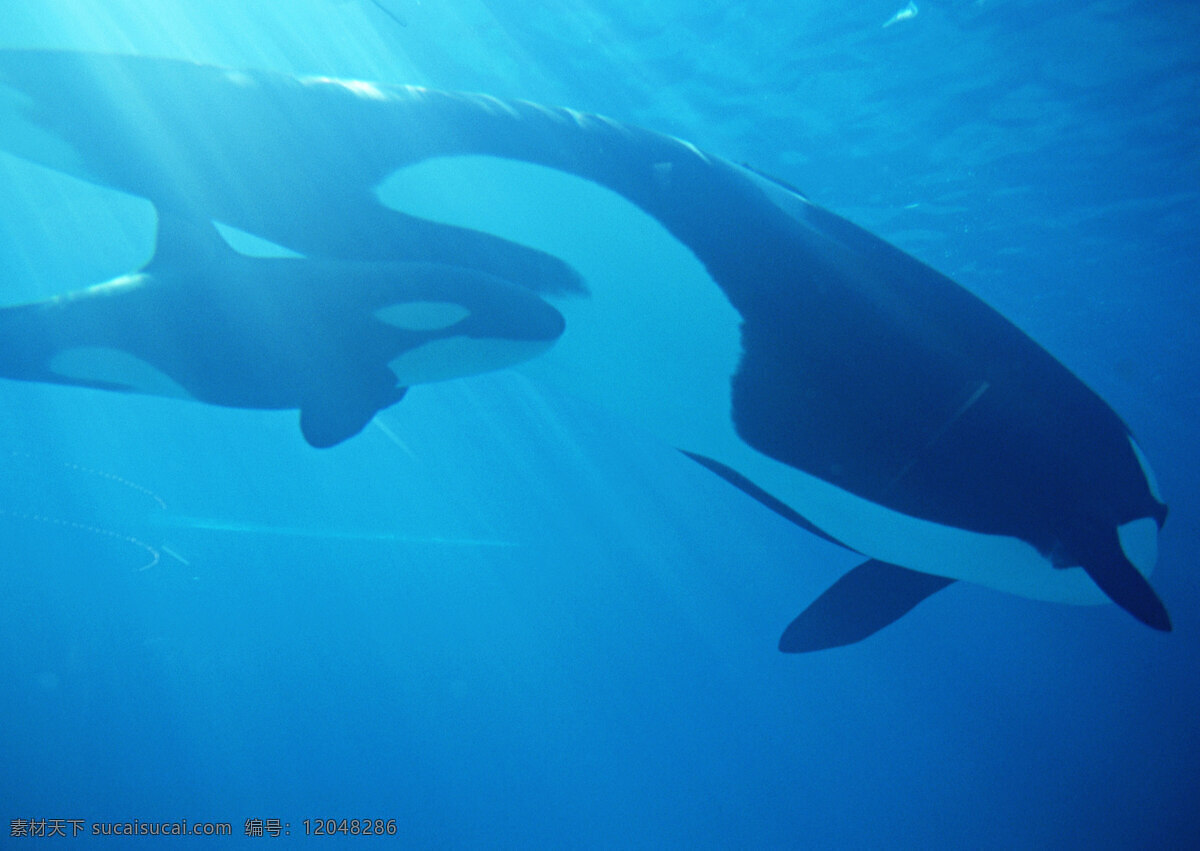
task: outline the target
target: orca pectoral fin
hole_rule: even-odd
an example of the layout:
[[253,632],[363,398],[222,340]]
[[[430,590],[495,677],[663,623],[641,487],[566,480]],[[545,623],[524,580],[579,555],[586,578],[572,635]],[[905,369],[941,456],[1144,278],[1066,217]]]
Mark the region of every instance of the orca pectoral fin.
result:
[[840,547],[845,545],[812,523],[786,504],[766,491],[732,468],[707,456],[681,450],[682,454],[714,473],[782,518]]
[[337,388],[327,388],[314,394],[302,404],[300,411],[300,427],[306,442],[312,447],[321,449],[333,447],[360,433],[378,412],[402,399],[407,391],[404,387],[398,388],[388,385],[385,393],[376,388],[350,384]]
[[1172,625],[1165,606],[1145,577],[1121,552],[1119,543],[1113,535],[1113,546],[1105,548],[1105,553],[1101,556],[1087,559],[1083,568],[1100,589],[1115,603],[1143,623],[1159,631],[1172,632]]
[[[903,616],[923,600],[952,583],[953,579],[923,573],[876,560],[868,560],[850,571],[829,588],[790,624],[781,637],[778,648],[785,653],[809,652],[852,644],[866,638]],[[725,480],[786,520],[835,544],[846,546],[790,507],[732,468],[709,457],[681,450],[688,457]]]
[[802,653],[848,645],[866,638],[900,618],[923,600],[952,583],[953,579],[923,573],[876,560],[870,560],[851,570],[806,608],[786,629],[780,639],[779,648],[784,653]]

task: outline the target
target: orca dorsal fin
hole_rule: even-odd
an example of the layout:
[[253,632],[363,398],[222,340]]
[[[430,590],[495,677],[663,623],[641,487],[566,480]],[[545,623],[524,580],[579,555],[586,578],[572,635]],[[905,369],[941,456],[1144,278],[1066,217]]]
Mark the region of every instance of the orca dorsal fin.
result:
[[208,266],[217,261],[233,255],[233,251],[210,220],[197,218],[160,208],[156,210],[158,220],[155,253],[144,269],[167,268],[177,269],[199,266]]

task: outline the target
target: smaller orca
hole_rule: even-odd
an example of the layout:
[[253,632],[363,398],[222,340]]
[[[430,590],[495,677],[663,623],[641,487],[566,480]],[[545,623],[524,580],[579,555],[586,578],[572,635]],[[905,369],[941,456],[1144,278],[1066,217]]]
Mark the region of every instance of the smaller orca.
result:
[[523,287],[476,270],[431,263],[325,261],[300,258],[253,258],[235,253],[211,224],[160,216],[158,248],[152,261],[137,273],[42,302],[0,308],[0,377],[185,398],[228,407],[299,410],[302,433],[310,446],[331,447],[359,433],[377,412],[401,400],[409,385],[462,377],[514,365],[547,350],[564,331],[560,312]]

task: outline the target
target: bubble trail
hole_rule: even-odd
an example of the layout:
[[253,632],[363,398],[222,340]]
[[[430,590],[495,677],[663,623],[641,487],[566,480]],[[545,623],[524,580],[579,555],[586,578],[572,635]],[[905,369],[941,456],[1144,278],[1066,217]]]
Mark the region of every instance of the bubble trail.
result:
[[72,529],[133,545],[145,551],[148,555],[150,560],[138,569],[139,572],[148,570],[156,566],[162,558],[159,550],[140,539],[97,526],[42,514],[11,511],[0,508],[0,516],[58,527]]

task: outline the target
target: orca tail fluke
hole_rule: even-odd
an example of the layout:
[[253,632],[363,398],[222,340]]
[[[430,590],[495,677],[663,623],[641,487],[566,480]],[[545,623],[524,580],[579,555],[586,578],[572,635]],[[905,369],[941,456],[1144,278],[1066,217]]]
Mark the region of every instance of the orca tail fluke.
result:
[[869,560],[847,573],[812,603],[789,625],[780,638],[779,649],[786,653],[804,653],[852,644],[867,638],[898,619],[928,597],[952,583],[954,579],[922,573],[876,560]]

